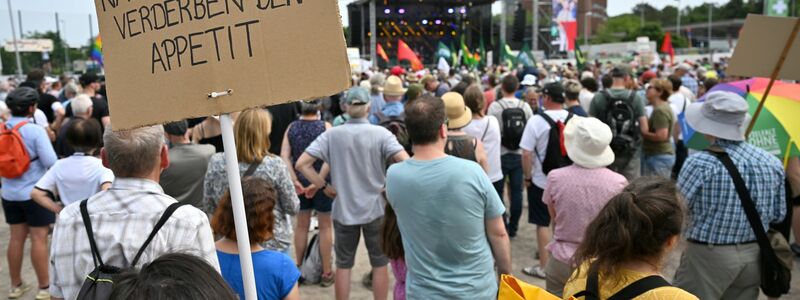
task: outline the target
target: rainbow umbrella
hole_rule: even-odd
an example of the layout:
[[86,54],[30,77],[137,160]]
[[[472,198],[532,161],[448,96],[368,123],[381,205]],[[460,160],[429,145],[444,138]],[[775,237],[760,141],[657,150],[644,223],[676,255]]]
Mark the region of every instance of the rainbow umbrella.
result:
[[[800,156],[800,152],[797,145],[800,140],[800,103],[800,84],[793,84],[776,81],[766,100],[764,108],[755,123],[753,130],[748,138],[748,142],[778,157],[785,163],[789,157]],[[746,80],[718,84],[709,91],[726,91],[738,94],[748,101],[750,115],[754,114],[769,82],[769,78],[755,78]],[[698,149],[704,149],[708,147],[708,143],[701,134],[695,134],[694,130],[688,126],[682,114],[678,119],[682,124],[685,139],[689,148]],[[704,97],[697,101],[705,101]]]

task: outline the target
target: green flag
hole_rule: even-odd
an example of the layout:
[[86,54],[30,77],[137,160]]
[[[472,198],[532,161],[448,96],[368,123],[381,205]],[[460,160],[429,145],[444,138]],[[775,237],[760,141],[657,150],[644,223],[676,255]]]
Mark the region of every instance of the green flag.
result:
[[463,64],[469,67],[473,66],[475,64],[475,60],[472,54],[466,44],[464,36],[462,34],[461,40],[461,44],[462,58]]
[[455,42],[454,40],[451,40],[450,50],[451,52],[451,56],[452,66],[456,66],[458,63],[458,51],[456,51]]
[[531,51],[529,46],[525,43],[523,47],[520,51],[517,57],[517,61],[527,67],[532,67],[536,66],[536,62],[534,57]]
[[511,53],[511,49],[508,44],[504,44],[502,48],[501,47],[501,52],[499,58],[501,66],[503,63],[509,67],[513,67],[514,61],[515,63],[515,58]]
[[575,45],[574,49],[574,53],[576,61],[576,66],[579,71],[580,71],[584,70],[586,61],[586,59],[583,53],[579,48],[579,47],[579,46],[576,40]]
[[480,41],[479,55],[478,59],[480,64],[485,66],[486,64],[486,50],[485,48],[483,36],[481,34]]
[[451,59],[451,57],[452,57],[450,48],[447,45],[440,41],[438,44],[438,50],[436,56],[438,60],[439,57],[443,57],[447,59]]

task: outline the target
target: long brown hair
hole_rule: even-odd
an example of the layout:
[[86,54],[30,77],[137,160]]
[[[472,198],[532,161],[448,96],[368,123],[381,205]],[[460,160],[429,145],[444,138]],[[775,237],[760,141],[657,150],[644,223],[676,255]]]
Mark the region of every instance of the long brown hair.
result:
[[404,249],[402,243],[402,237],[397,223],[397,219],[392,207],[387,203],[383,222],[381,240],[381,247],[385,255],[391,259],[400,259],[404,257]]
[[[587,272],[597,271],[614,287],[623,279],[618,276],[621,265],[627,262],[640,261],[650,262],[665,255],[665,244],[671,238],[681,233],[684,224],[685,210],[674,183],[666,179],[655,177],[642,177],[633,181],[609,201],[587,228],[583,240],[574,257],[576,267],[591,262],[591,267]],[[571,280],[579,277],[581,272],[579,268]]]

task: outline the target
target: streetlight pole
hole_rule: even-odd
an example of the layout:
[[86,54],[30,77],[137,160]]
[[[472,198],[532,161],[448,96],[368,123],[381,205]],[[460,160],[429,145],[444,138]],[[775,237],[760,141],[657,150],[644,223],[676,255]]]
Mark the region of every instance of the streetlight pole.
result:
[[640,27],[643,27],[644,25],[644,2],[641,2],[639,6],[640,14]]
[[707,46],[709,54],[709,62],[713,64],[713,53],[711,48],[712,30],[712,13],[713,5],[712,3],[708,3],[708,21]]
[[12,34],[12,41],[14,46],[15,58],[16,56],[17,72],[18,76],[21,78],[23,74],[21,59],[19,51],[18,46],[16,35],[15,26],[13,18],[13,12],[11,4],[11,0],[7,0],[9,16]]
[[[533,15],[532,16],[533,20],[532,49],[533,51],[537,51],[538,49],[539,19],[539,0],[533,0],[533,6],[532,11]],[[502,48],[505,45],[501,45]]]
[[[63,49],[64,49],[64,53],[65,67],[64,72],[66,72],[70,70],[70,66],[71,64],[69,56],[69,48],[67,43],[63,36],[66,36],[65,32],[64,35],[60,35],[61,40]],[[65,29],[67,27],[64,25],[65,21],[63,20],[59,20],[60,23],[61,21],[61,27]]]
[[589,44],[588,40],[589,30],[589,21],[593,14],[590,10],[589,12],[586,12],[584,18],[584,45],[588,45]]
[[680,36],[681,32],[681,0],[675,0],[678,2],[677,9],[677,13],[676,32],[676,36]]

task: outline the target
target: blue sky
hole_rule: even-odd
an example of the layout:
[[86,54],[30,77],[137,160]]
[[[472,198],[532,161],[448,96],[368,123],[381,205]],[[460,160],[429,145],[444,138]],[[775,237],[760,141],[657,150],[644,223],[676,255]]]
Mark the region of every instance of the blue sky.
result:
[[[68,43],[72,45],[78,45],[86,43],[90,36],[90,24],[89,15],[92,15],[91,27],[95,35],[98,31],[95,15],[94,0],[11,0],[16,30],[19,31],[16,10],[22,10],[23,29],[25,32],[55,30],[55,12],[59,12],[59,16],[62,21],[62,31]],[[0,42],[11,38],[11,26],[9,21],[7,0],[1,0],[0,5]],[[612,16],[629,12],[634,5],[643,1],[631,0],[608,0],[608,14]],[[725,0],[681,0],[681,6],[695,6],[705,2],[722,3],[728,2]],[[649,4],[659,8],[669,5],[677,5],[677,0],[648,0]],[[346,5],[354,0],[339,0],[340,11],[346,12]],[[500,7],[499,2],[492,7],[495,12],[499,12]],[[345,12],[343,18],[346,26],[348,20]]]

